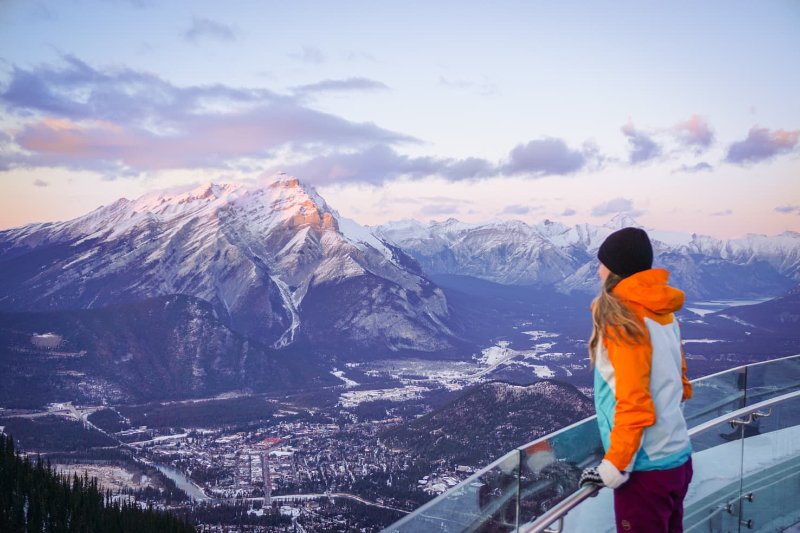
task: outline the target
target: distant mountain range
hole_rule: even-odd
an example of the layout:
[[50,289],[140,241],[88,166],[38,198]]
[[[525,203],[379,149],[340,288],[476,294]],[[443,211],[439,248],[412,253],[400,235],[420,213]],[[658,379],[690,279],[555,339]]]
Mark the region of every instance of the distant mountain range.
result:
[[[447,274],[477,277],[498,283],[520,285],[549,285],[566,292],[575,290],[593,293],[599,291],[596,252],[609,233],[625,227],[643,227],[627,215],[619,214],[602,227],[583,223],[572,227],[547,220],[533,226],[519,221],[498,221],[470,224],[453,219],[425,224],[412,220],[389,223],[373,228],[373,234],[403,249],[417,259],[429,275]],[[750,235],[735,239],[723,240],[695,234],[662,231],[646,228],[654,245],[654,266],[668,269],[671,273],[671,284],[684,290],[691,300],[744,298],[750,296],[778,296],[800,283],[800,233],[788,231],[776,236]]]

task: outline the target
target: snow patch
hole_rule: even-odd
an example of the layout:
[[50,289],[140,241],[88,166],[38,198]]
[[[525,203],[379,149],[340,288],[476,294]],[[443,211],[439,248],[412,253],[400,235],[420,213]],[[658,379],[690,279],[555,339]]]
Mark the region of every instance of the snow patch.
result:
[[334,368],[331,374],[342,380],[347,388],[351,388],[359,385],[359,383],[344,376],[344,371],[341,371]]

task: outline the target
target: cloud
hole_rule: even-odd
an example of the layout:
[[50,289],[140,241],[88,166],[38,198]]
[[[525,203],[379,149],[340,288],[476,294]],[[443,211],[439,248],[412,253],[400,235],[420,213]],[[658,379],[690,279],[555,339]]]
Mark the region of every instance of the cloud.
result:
[[685,164],[678,168],[672,171],[672,173],[680,172],[693,173],[701,172],[705,171],[709,171],[713,172],[713,167],[709,164],[705,162],[701,162],[690,166]]
[[621,127],[622,133],[627,137],[630,148],[629,161],[633,164],[640,164],[655,158],[661,154],[661,148],[649,135],[639,130],[636,130],[631,121]]
[[288,54],[288,57],[305,63],[321,65],[327,61],[326,55],[318,48],[309,46],[304,46],[302,50],[299,52]]
[[507,206],[499,213],[500,215],[507,214],[520,215],[524,215],[529,214],[532,210],[536,210],[539,208],[533,208],[530,206],[516,204]]
[[582,168],[592,159],[597,157],[593,147],[586,147],[580,151],[570,149],[562,139],[542,139],[520,145],[512,150],[506,163],[496,165],[484,159],[471,157],[462,159],[431,157],[415,157],[399,154],[391,147],[385,144],[377,144],[360,151],[340,152],[318,157],[299,163],[281,167],[286,171],[296,175],[306,176],[308,180],[317,184],[327,184],[337,182],[363,182],[377,184],[402,176],[418,179],[428,176],[437,176],[453,181],[474,180],[502,175],[525,175],[535,178],[548,175],[567,175]]
[[56,12],[42,2],[38,2],[33,4],[30,11],[29,18],[33,20],[44,21],[54,21],[59,19],[59,18]]
[[[254,168],[269,167],[278,154],[284,161],[280,168],[319,184],[338,182],[380,183],[401,176],[416,179],[434,175],[452,181],[483,179],[502,175],[535,178],[551,175],[569,175],[601,160],[597,148],[589,144],[574,148],[559,138],[543,138],[515,146],[504,160],[495,163],[481,158],[414,157],[398,153],[397,147],[420,143],[418,139],[368,123],[359,123],[306,107],[303,94],[282,95],[265,88],[238,88],[221,84],[177,86],[153,74],[126,68],[97,69],[73,56],[64,56],[60,64],[21,68],[13,65],[6,83],[0,90],[0,108],[20,124],[12,131],[0,132],[0,169],[55,167],[100,172],[107,178],[139,175],[153,170],[209,168],[220,169],[240,168],[246,162]],[[327,80],[295,89],[307,93],[338,90],[387,90],[384,84],[363,77],[340,80]]]
[[728,209],[727,210],[715,212],[710,213],[710,216],[729,216],[733,214],[733,210]]
[[399,204],[409,204],[432,203],[442,204],[447,203],[452,204],[469,205],[475,203],[471,200],[454,198],[442,196],[424,196],[404,197],[390,196],[388,197],[384,194],[382,202],[387,202]]
[[365,52],[350,51],[342,53],[342,58],[349,62],[363,60],[373,62],[377,61],[375,57]]
[[774,209],[774,211],[781,213],[791,213],[796,212],[800,213],[800,205],[785,205],[783,206],[779,206]]
[[69,55],[60,67],[42,66],[29,70],[14,67],[9,81],[0,95],[0,104],[24,121],[22,126],[13,132],[13,142],[28,153],[11,164],[30,167],[54,166],[103,172],[127,174],[156,169],[177,168],[227,168],[239,158],[268,158],[274,150],[285,148],[296,151],[342,149],[355,150],[374,143],[396,144],[419,142],[414,138],[386,130],[370,123],[354,123],[340,117],[304,107],[296,97],[280,95],[266,89],[240,89],[219,84],[178,87],[154,75],[126,69],[98,70]]
[[36,179],[35,181],[34,179],[33,185],[37,187],[48,187],[50,183],[40,179]]
[[423,216],[435,216],[457,214],[458,212],[458,207],[454,205],[429,205],[423,206],[420,210],[420,214]]
[[497,85],[488,81],[488,79],[484,75],[484,80],[480,82],[460,80],[447,80],[444,76],[440,76],[439,81],[440,85],[451,88],[455,88],[459,89],[468,90],[483,96],[490,96],[499,92]]
[[337,80],[324,80],[317,83],[294,87],[293,92],[296,94],[303,94],[327,92],[366,91],[378,91],[391,89],[385,84],[376,80],[360,77],[352,77],[347,79]]
[[200,18],[194,17],[191,25],[183,34],[184,39],[195,44],[199,41],[204,39],[231,42],[236,40],[236,35],[232,27],[223,24],[206,18]]
[[380,184],[387,180],[402,176],[418,178],[434,175],[438,175],[452,180],[471,179],[494,174],[494,168],[488,161],[472,158],[457,160],[429,157],[419,157],[415,158],[399,154],[386,144],[378,144],[359,152],[339,153],[317,157],[303,163],[288,166],[287,171],[296,175],[306,176],[309,181],[318,184],[326,184],[336,182],[361,182]]
[[567,207],[561,214],[560,216],[568,217],[577,214],[577,210]]
[[750,129],[747,137],[743,140],[732,143],[729,147],[725,158],[726,162],[744,166],[750,164],[768,160],[785,153],[791,152],[797,144],[800,137],[800,130],[786,131],[782,129],[771,132],[768,128],[755,126]]
[[685,121],[675,125],[672,130],[678,140],[684,147],[693,149],[696,153],[700,153],[709,148],[713,143],[715,139],[714,133],[704,117],[695,114]]
[[526,174],[537,177],[552,175],[565,175],[574,173],[583,168],[592,158],[596,157],[596,153],[593,148],[586,146],[581,150],[571,150],[563,140],[555,138],[544,138],[516,146],[510,153],[508,162],[499,169],[503,174],[510,175]]
[[153,0],[105,0],[106,2],[111,3],[127,4],[135,8],[142,9],[154,6]]
[[633,200],[619,197],[604,203],[596,205],[592,208],[591,215],[595,217],[601,217],[619,213],[623,213],[633,217],[639,216],[645,213],[643,211],[634,209]]

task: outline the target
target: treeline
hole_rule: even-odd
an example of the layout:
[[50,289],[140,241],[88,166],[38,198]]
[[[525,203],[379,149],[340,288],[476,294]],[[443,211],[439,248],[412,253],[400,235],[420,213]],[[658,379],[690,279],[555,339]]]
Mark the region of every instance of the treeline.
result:
[[[121,406],[116,409],[130,420],[130,425],[134,427],[146,426],[150,428],[174,428],[178,427],[207,428],[244,425],[269,421],[278,408],[274,403],[267,402],[263,397],[255,396],[229,399],[165,404],[159,403],[131,406]],[[111,414],[104,414],[105,417],[112,418]],[[100,419],[101,424],[109,421]],[[90,418],[94,423],[97,418]]]
[[280,527],[280,531],[286,531],[293,521],[290,517],[282,515],[278,510],[277,503],[270,508],[262,509],[259,501],[254,502],[252,506],[246,502],[241,501],[231,505],[202,504],[192,507],[187,516],[194,523],[209,525],[226,526],[235,526],[241,529],[247,526]]
[[118,442],[96,430],[85,427],[83,423],[54,415],[48,415],[41,417],[27,419],[19,417],[0,418],[0,426],[5,426],[5,433],[15,435],[21,448],[38,452],[84,452],[93,448],[116,446]]
[[71,480],[55,473],[50,464],[39,459],[34,463],[14,450],[13,438],[0,434],[0,531],[11,533],[34,531],[95,533],[151,532],[186,533],[195,531],[194,527],[185,521],[169,514],[156,511],[151,508],[141,509],[134,504],[112,500],[110,492],[104,492],[95,478],[73,476]]

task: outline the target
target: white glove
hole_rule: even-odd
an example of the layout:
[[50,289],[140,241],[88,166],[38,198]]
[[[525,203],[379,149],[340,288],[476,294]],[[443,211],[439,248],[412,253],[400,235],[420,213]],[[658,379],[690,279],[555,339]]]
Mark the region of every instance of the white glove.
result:
[[620,472],[613,463],[605,459],[603,459],[601,463],[597,467],[597,471],[601,478],[604,485],[612,489],[616,489],[627,481],[630,475],[628,472]]

